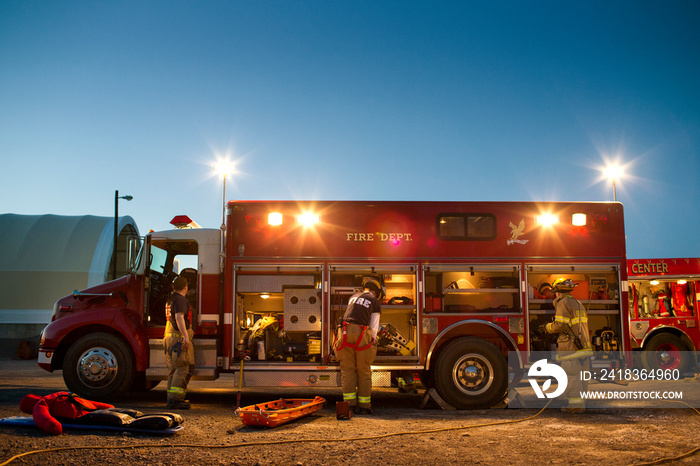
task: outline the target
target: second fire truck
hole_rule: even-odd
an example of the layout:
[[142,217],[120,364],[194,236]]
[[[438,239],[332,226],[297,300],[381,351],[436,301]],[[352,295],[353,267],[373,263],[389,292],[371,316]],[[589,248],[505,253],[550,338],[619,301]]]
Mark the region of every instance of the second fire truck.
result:
[[682,373],[692,370],[696,365],[695,352],[700,350],[700,322],[698,316],[698,303],[700,296],[700,258],[668,258],[664,259],[628,259],[630,325],[633,346],[642,350],[641,361],[647,369],[677,369]]

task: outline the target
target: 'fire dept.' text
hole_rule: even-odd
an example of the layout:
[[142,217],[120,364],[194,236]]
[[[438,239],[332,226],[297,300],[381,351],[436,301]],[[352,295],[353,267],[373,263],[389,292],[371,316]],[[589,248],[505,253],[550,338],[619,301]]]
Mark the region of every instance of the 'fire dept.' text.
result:
[[386,233],[379,232],[375,233],[346,233],[346,242],[373,242],[377,241],[382,242],[397,242],[404,241],[408,242],[412,241],[412,233]]

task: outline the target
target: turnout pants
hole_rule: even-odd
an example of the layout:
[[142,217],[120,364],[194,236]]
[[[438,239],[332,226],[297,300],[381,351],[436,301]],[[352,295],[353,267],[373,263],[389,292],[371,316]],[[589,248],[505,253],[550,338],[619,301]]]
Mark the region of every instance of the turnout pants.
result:
[[174,332],[165,334],[163,341],[167,365],[169,370],[167,386],[167,397],[168,401],[181,401],[185,400],[187,388],[189,381],[192,377],[194,370],[194,347],[192,344],[187,351],[182,349],[182,335],[178,332]]
[[[591,371],[591,366],[590,357],[575,359],[562,359],[561,366],[567,374],[567,387],[563,395],[568,399],[568,407],[573,408],[585,408],[585,401],[581,396],[581,392],[588,391],[588,382],[581,379],[581,371]],[[571,355],[578,350],[573,341],[562,341],[557,343],[559,351],[566,355]]]
[[583,381],[580,375],[581,371],[590,371],[591,367],[590,358],[575,359],[562,361],[561,366],[567,374],[568,383],[564,395],[568,400],[568,407],[573,408],[585,408],[585,400],[580,393],[588,390],[588,381]]
[[[364,408],[371,408],[371,396],[372,376],[371,365],[376,356],[377,348],[374,344],[370,346],[372,338],[369,329],[363,332],[362,327],[356,324],[347,324],[346,344],[340,349],[335,348],[336,355],[340,362],[342,391],[343,391],[343,400],[348,402],[352,406],[358,406]],[[342,333],[338,338],[342,342]],[[355,347],[360,348],[367,347],[358,351]]]

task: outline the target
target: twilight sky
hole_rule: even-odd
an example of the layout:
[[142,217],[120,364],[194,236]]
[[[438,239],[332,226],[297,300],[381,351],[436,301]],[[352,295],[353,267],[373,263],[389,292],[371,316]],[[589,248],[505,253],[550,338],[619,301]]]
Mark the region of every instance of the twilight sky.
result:
[[494,1],[113,1],[0,1],[0,158],[3,176],[0,186],[0,213],[113,216],[114,190],[134,196],[133,202],[120,201],[120,214],[133,216],[141,231],[169,229],[172,216],[186,213],[203,226],[217,228],[221,224],[222,182],[213,174],[212,163],[227,157],[236,163],[239,172],[227,182],[227,199],[612,201],[612,185],[601,175],[605,164],[617,162],[625,166],[625,176],[617,182],[617,199],[625,205],[629,257],[700,257],[699,220],[691,207],[699,199],[700,91],[700,3],[693,1]]

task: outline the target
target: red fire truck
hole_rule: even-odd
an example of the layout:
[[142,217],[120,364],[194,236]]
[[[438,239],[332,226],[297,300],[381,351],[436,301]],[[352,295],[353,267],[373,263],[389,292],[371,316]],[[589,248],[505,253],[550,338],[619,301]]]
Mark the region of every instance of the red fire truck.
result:
[[700,330],[697,312],[700,295],[700,258],[675,258],[671,259],[630,259],[627,263],[629,279],[629,304],[631,320],[630,326],[633,346],[644,350],[641,359],[646,368],[678,369],[681,373],[692,369],[696,364],[695,353],[700,347]]
[[[62,370],[67,388],[86,397],[96,399],[116,396],[131,387],[140,388],[166,378],[167,371],[161,343],[165,321],[165,301],[177,273],[190,281],[196,353],[196,378],[209,379],[242,370],[245,387],[340,387],[340,371],[332,350],[333,336],[350,296],[360,287],[363,277],[376,277],[386,289],[372,384],[388,387],[400,372],[416,373],[448,403],[460,409],[489,407],[504,399],[508,387],[508,352],[517,354],[517,372],[527,366],[530,350],[551,350],[551,343],[529,335],[529,331],[554,318],[550,283],[565,275],[578,283],[574,294],[589,307],[591,331],[607,331],[619,342],[615,351],[629,350],[628,308],[623,209],[620,203],[491,202],[232,201],[227,204],[226,229],[178,229],[147,234],[130,275],[58,300],[51,323],[43,332],[38,365],[49,371]],[[607,294],[592,296],[593,287],[603,287]],[[173,221],[186,226],[190,218],[183,217]]]

